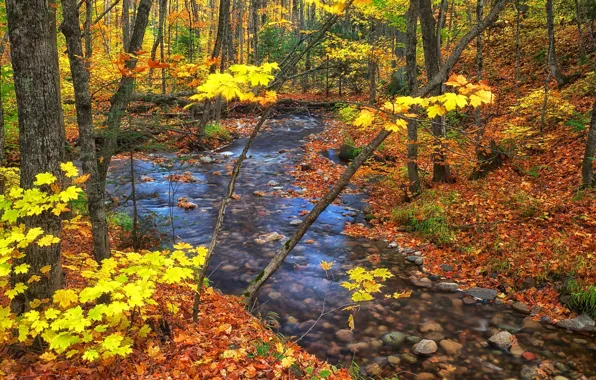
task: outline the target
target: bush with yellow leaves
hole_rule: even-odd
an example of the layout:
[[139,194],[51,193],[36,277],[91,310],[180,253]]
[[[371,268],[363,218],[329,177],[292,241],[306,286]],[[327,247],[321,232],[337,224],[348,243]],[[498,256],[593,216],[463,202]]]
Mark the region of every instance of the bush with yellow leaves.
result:
[[[48,348],[41,358],[52,361],[60,354],[70,358],[77,356],[89,361],[116,356],[125,356],[131,353],[134,339],[145,337],[152,330],[147,323],[149,318],[177,312],[178,308],[174,303],[166,305],[157,303],[156,290],[159,285],[172,285],[194,288],[198,269],[204,264],[206,248],[196,248],[184,243],[179,243],[170,251],[135,253],[114,252],[111,258],[102,261],[101,266],[89,256],[83,255],[80,265],[63,267],[79,272],[84,280],[80,287],[57,290],[51,300],[29,300],[29,310],[20,315],[15,315],[8,306],[0,306],[0,344],[41,345]],[[5,305],[16,296],[26,291],[28,284],[38,281],[52,269],[48,266],[41,269],[41,273],[32,273],[27,281],[11,285],[9,279],[14,274],[29,274],[29,264],[12,264],[15,260],[25,257],[24,249],[31,244],[43,246],[59,243],[60,238],[45,233],[39,228],[27,228],[18,222],[22,217],[42,214],[48,212],[58,215],[68,210],[68,203],[76,199],[82,191],[77,184],[85,181],[85,176],[75,178],[79,174],[71,162],[61,166],[66,177],[73,178],[74,184],[62,189],[54,175],[49,173],[37,174],[34,188],[23,190],[12,180],[5,194],[0,196],[0,294],[5,298],[0,305]]]

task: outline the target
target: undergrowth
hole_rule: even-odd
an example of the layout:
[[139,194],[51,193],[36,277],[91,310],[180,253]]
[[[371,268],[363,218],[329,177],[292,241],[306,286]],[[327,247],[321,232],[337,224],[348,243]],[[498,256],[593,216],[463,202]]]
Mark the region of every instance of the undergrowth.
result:
[[574,310],[581,313],[586,313],[592,317],[596,317],[596,286],[592,285],[587,287],[574,279],[569,279],[565,285],[566,290],[570,295],[569,307]]

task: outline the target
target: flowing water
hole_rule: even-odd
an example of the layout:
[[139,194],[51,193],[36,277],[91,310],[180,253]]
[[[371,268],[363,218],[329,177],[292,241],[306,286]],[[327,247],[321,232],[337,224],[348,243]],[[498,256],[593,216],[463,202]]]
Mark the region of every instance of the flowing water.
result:
[[[332,205],[324,212],[277,272],[261,290],[257,311],[285,336],[303,337],[298,343],[322,359],[348,367],[356,362],[362,374],[391,376],[399,372],[400,378],[432,378],[483,379],[528,378],[538,366],[551,375],[569,379],[596,378],[596,345],[594,336],[576,334],[528,320],[504,305],[478,303],[470,305],[462,303],[462,293],[441,293],[422,290],[411,285],[407,278],[419,267],[406,261],[398,248],[389,248],[387,242],[348,237],[341,233],[346,222],[363,222],[363,196],[343,195],[340,206]],[[238,181],[236,192],[240,197],[230,203],[216,254],[208,272],[214,285],[226,293],[239,294],[271,257],[284,240],[274,240],[279,235],[290,236],[296,228],[301,211],[312,209],[313,203],[306,199],[288,197],[287,190],[301,190],[293,187],[289,169],[299,164],[303,153],[301,146],[308,137],[321,131],[323,127],[317,119],[303,115],[273,120],[253,144]],[[141,160],[134,161],[139,213],[144,214],[154,213],[164,218],[173,213],[173,230],[178,239],[195,245],[208,245],[219,206],[227,187],[231,165],[244,146],[246,139],[238,139],[229,146],[197,162],[166,154],[162,155],[171,165]],[[345,271],[355,266],[389,268],[395,276],[385,283],[384,293],[414,290],[410,298],[383,299],[363,304],[355,317],[355,331],[347,330],[348,311],[342,311],[340,307],[350,303],[350,294],[339,284],[346,279]],[[109,177],[109,190],[122,200],[130,195],[130,168],[128,160],[114,160]],[[524,350],[535,354],[537,359],[530,361],[486,344],[492,333],[503,330],[513,333]],[[441,345],[436,354],[429,357],[412,355],[412,345],[423,337],[439,342],[446,339],[460,343],[462,347],[458,354],[456,345]],[[167,175],[188,172],[197,180],[190,183],[168,182]],[[178,197],[186,197],[198,207],[188,210],[176,207]],[[334,263],[329,279],[319,265],[322,260]],[[371,265],[370,255],[378,255],[381,261]],[[435,322],[424,326],[431,331],[421,332],[420,325],[427,322]],[[153,178],[153,182],[142,182],[142,176]],[[130,211],[130,200],[124,208]]]

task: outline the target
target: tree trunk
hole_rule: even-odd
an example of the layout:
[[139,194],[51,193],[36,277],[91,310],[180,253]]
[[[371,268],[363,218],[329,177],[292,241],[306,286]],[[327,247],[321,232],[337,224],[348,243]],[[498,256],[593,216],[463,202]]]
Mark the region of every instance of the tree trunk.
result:
[[560,87],[566,84],[568,80],[563,73],[559,70],[557,62],[555,45],[554,24],[554,19],[553,0],[546,0],[547,25],[548,37],[548,64],[550,68],[551,74],[557,82]]
[[[1,87],[2,83],[0,83],[0,166],[4,165],[5,147],[5,132],[3,103],[3,99],[4,95],[1,91]],[[8,32],[5,32],[0,43],[0,61],[2,60],[8,41],[9,36]],[[0,192],[1,195],[4,192]]]
[[85,53],[84,55],[85,59],[85,65],[88,71],[90,70],[91,64],[92,50],[93,52],[92,39],[91,28],[92,22],[93,0],[85,0],[85,12],[84,31]]
[[[105,193],[105,182],[112,156],[115,152],[117,147],[117,139],[119,134],[121,122],[131,97],[135,81],[135,76],[122,76],[118,89],[110,100],[110,107],[106,122],[106,130],[104,136],[104,143],[101,150],[101,162],[99,166],[99,173],[101,181],[102,193]],[[141,0],[137,8],[137,13],[129,46],[128,53],[139,51],[141,48],[148,22],[149,15],[153,0]],[[133,72],[138,60],[134,56],[126,62],[126,67]]]
[[520,95],[520,89],[519,91],[520,84],[520,80],[521,74],[520,76],[521,67],[520,63],[521,57],[520,29],[521,23],[521,11],[520,6],[521,8],[520,0],[516,0],[515,2],[516,18],[515,16],[516,24],[516,39],[515,43],[516,49],[516,58],[515,62],[516,72],[515,70],[516,76],[516,91],[518,98]]
[[593,168],[593,164],[595,159],[596,145],[596,100],[593,106],[590,127],[588,134],[588,139],[586,143],[586,147],[583,161],[582,166],[582,172],[583,186],[586,187],[593,186],[596,182]]
[[123,49],[125,51],[127,50],[130,40],[130,0],[123,0],[122,7],[122,12],[121,25],[122,29]]
[[[439,69],[439,52],[438,39],[436,33],[438,31],[435,27],[435,21],[430,0],[420,0],[419,5],[419,10],[421,25],[426,73],[429,80],[437,75]],[[443,139],[446,137],[444,121],[442,117],[436,117],[432,122],[431,132],[435,138],[432,157],[433,157],[433,182],[447,182],[449,178],[449,169],[445,155],[445,149],[443,145]],[[442,94],[442,82],[434,88],[431,94],[436,96]]]
[[[477,131],[476,136],[476,154],[478,160],[482,157],[482,150],[481,141],[484,133],[484,129],[482,121],[481,109],[479,106],[475,111],[475,119]],[[476,42],[476,58],[477,80],[482,80],[483,62],[483,48],[482,33],[478,35]],[[476,15],[477,23],[481,23],[482,19],[484,3],[484,0],[477,0]],[[481,162],[477,163],[481,165]]]
[[[159,5],[158,28],[158,32],[152,47],[150,55],[150,59],[154,61],[156,60],[157,50],[162,45],[162,60],[163,58],[164,30],[165,22],[167,7],[167,0],[160,0]],[[149,85],[150,87],[152,84],[154,70],[153,68],[150,68],[148,77]]]
[[[49,172],[61,178],[60,164],[64,156],[64,128],[62,122],[60,96],[57,48],[54,41],[52,26],[48,21],[48,16],[51,12],[46,0],[7,0],[6,5],[15,90],[17,100],[19,137],[21,157],[21,186],[26,189],[31,188],[38,173]],[[29,284],[25,293],[14,298],[12,302],[12,311],[18,314],[25,312],[29,307],[29,300],[50,298],[54,292],[62,286],[62,276],[60,260],[60,244],[43,247],[33,244],[26,249],[26,256],[18,261],[31,265],[29,272],[25,275],[14,275],[11,279],[12,284],[25,281],[32,275],[40,275],[40,268],[49,265],[51,269],[48,275],[41,275],[41,280]],[[61,218],[47,212],[38,216],[22,218],[27,228],[39,227],[45,232],[59,237],[61,232]]]
[[376,101],[376,63],[374,57],[374,38],[376,26],[376,22],[373,17],[370,17],[369,20],[370,29],[368,38],[371,51],[368,58],[368,65],[369,87],[369,105],[374,105]]
[[[406,61],[406,70],[408,90],[408,94],[414,94],[418,87],[417,74],[417,61],[416,57],[417,39],[418,7],[417,0],[410,0],[409,9],[407,15],[407,24],[405,49]],[[408,122],[408,140],[407,153],[408,163],[407,163],[409,183],[409,190],[412,195],[418,195],[421,191],[421,187],[417,162],[418,156],[418,124],[416,119],[410,119]]]
[[586,52],[585,50],[582,29],[582,18],[581,9],[580,5],[579,0],[574,0],[576,12],[576,18],[578,33],[578,40],[579,48],[580,60],[584,60],[586,56]]
[[94,257],[99,262],[110,257],[110,249],[107,223],[106,218],[104,194],[98,170],[92,112],[92,103],[89,88],[89,73],[85,66],[83,55],[79,17],[76,0],[62,0],[63,22],[61,30],[66,40],[75,99],[75,103],[79,133],[80,156],[84,173],[90,176],[87,183],[87,192],[88,210],[92,228]]

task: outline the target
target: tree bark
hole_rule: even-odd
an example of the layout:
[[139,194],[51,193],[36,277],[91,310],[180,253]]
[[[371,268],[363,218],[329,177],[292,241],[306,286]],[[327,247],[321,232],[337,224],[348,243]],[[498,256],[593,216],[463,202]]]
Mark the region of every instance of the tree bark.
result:
[[[135,82],[135,76],[122,76],[118,89],[110,100],[110,107],[106,122],[106,129],[104,141],[101,151],[101,162],[99,166],[99,173],[101,181],[101,191],[105,194],[105,182],[112,156],[115,152],[117,147],[117,140],[120,129],[121,121],[130,100]],[[138,7],[130,43],[127,52],[132,53],[141,50],[141,48],[148,22],[149,15],[153,0],[140,0]],[[126,66],[129,70],[133,71],[137,63],[137,59],[133,54],[130,59],[126,62]]]
[[[406,63],[406,70],[408,90],[408,94],[412,94],[418,89],[417,72],[417,60],[416,56],[417,40],[418,6],[417,0],[410,0],[409,9],[407,15],[407,24],[405,49]],[[421,191],[421,187],[417,162],[418,156],[418,124],[416,119],[410,119],[408,122],[408,141],[407,152],[408,164],[407,162],[409,185],[409,190],[412,195],[418,195]]]
[[[38,173],[49,172],[61,178],[60,164],[64,156],[64,128],[62,122],[60,96],[57,47],[54,42],[52,26],[48,21],[48,16],[52,11],[45,0],[7,0],[6,5],[15,90],[17,101],[20,150],[21,154],[21,186],[26,189],[31,188]],[[54,292],[62,286],[62,276],[60,260],[60,244],[55,244],[43,248],[33,243],[25,250],[26,256],[18,261],[31,265],[29,272],[25,275],[14,275],[11,279],[12,284],[25,281],[33,274],[40,275],[40,268],[49,265],[51,269],[47,276],[41,274],[41,280],[29,284],[26,292],[14,298],[11,305],[13,312],[20,314],[28,310],[30,300],[50,298]],[[26,228],[40,227],[44,232],[59,237],[61,232],[61,218],[50,213],[45,213],[38,216],[23,218]]]
[[[360,166],[371,156],[376,148],[392,133],[383,128],[352,162],[346,169],[336,184],[317,204],[310,212],[297,230],[276,253],[265,269],[260,272],[251,282],[243,294],[245,306],[249,307],[254,303],[257,292],[270,277],[281,265],[287,256],[304,235],[310,226],[317,218],[342,191]],[[495,21],[498,15],[510,0],[501,0],[496,3],[487,17],[479,24],[474,27],[461,39],[436,75],[428,81],[427,85],[417,90],[413,97],[420,97],[428,95],[438,85],[446,80],[449,73],[456,63],[466,47],[478,34]]]
[[563,86],[567,83],[568,79],[559,69],[557,62],[555,45],[554,24],[554,19],[553,0],[546,0],[547,27],[548,37],[548,65],[549,65],[551,74],[556,81],[559,86]]
[[89,72],[85,66],[83,55],[79,17],[76,0],[62,0],[63,22],[61,30],[66,40],[75,99],[75,106],[77,114],[77,121],[79,133],[80,156],[84,173],[90,176],[87,182],[87,195],[88,211],[92,226],[93,246],[94,257],[99,262],[110,257],[110,249],[105,207],[104,194],[98,170],[92,112],[92,103],[89,88]]
[[[1,91],[1,82],[0,84],[0,166],[4,165],[5,147],[5,127],[4,120],[3,99],[4,96]],[[8,41],[9,36],[8,32],[5,32],[1,40],[0,45],[0,61],[2,60]]]
[[582,167],[582,174],[583,186],[586,187],[592,186],[596,184],[596,182],[593,168],[593,164],[595,159],[596,145],[596,100],[593,106],[591,120],[588,135],[588,139],[586,145]]
[[580,5],[579,0],[574,0],[576,12],[576,18],[578,33],[578,43],[579,47],[580,59],[583,60],[585,59],[586,55],[582,30],[582,18],[581,9]]
[[121,25],[122,29],[123,49],[125,51],[127,50],[130,40],[130,0],[123,0],[122,7],[122,12]]

